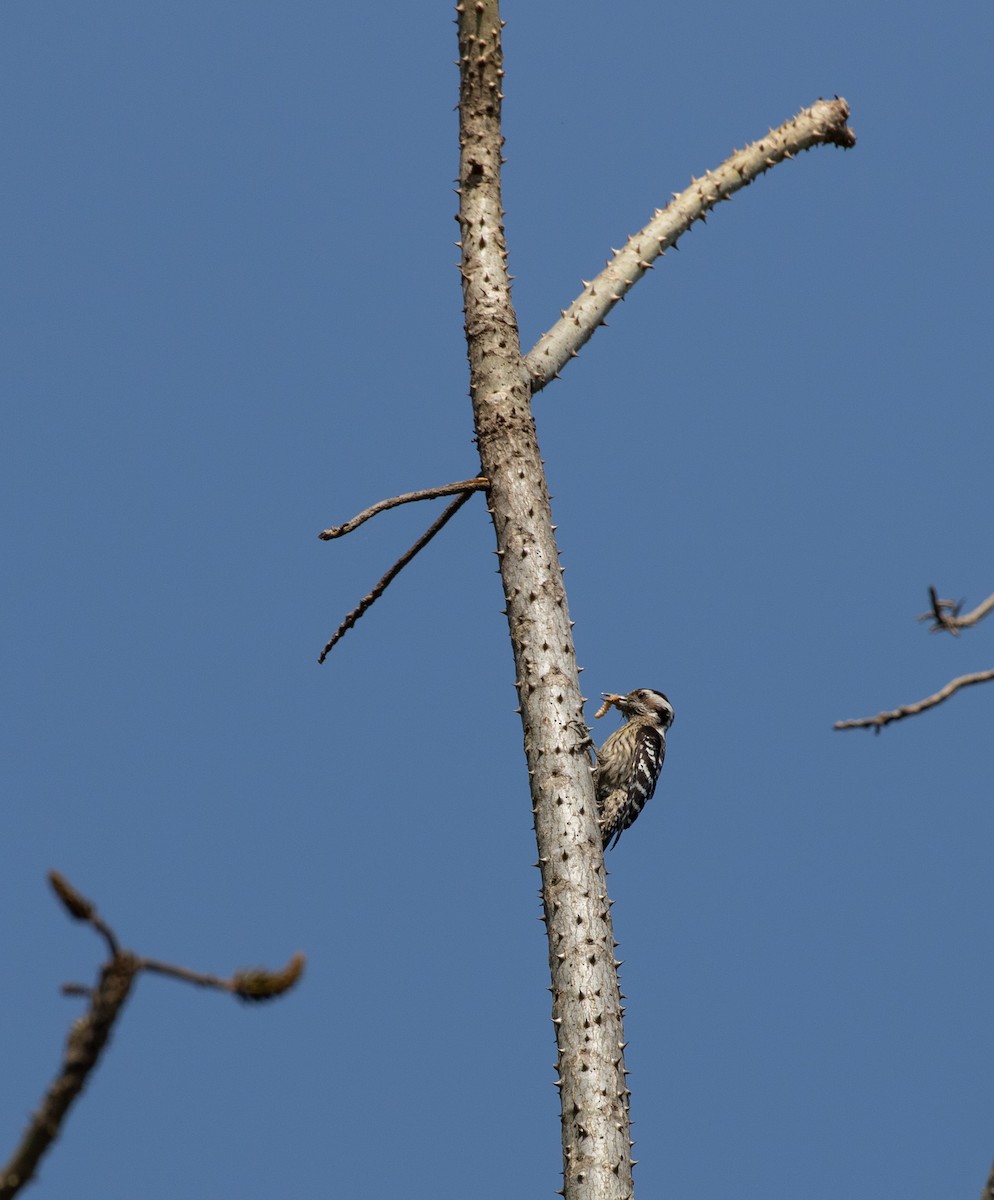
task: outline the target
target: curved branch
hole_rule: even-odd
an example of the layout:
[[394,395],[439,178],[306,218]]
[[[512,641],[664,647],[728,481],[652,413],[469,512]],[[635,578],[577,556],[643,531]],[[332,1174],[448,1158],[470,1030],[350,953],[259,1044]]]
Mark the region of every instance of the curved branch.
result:
[[909,716],[916,715],[941,703],[963,688],[971,685],[994,680],[994,668],[966,675],[953,679],[937,692],[917,702],[889,711],[882,712],[873,717],[840,721],[833,725],[833,729],[842,730],[857,728],[873,728],[877,733],[889,723]]
[[386,573],[374,587],[346,617],[326,644],[318,658],[318,664],[323,663],[334,646],[383,593],[400,572],[432,539],[479,488],[471,487],[460,494],[443,512],[440,516],[418,540]]
[[921,614],[918,618],[919,622],[932,621],[929,632],[934,633],[945,630],[958,637],[959,630],[976,624],[994,609],[994,593],[983,601],[972,611],[962,616],[959,615],[963,602],[940,599],[935,588],[930,586],[929,593],[931,607],[928,612]]
[[533,393],[539,391],[577,354],[616,303],[625,297],[632,285],[698,220],[705,220],[707,212],[777,164],[819,144],[833,144],[847,149],[855,145],[855,136],[846,124],[850,109],[844,99],[838,98],[831,101],[821,100],[743,150],[734,152],[719,168],[694,181],[663,210],[657,210],[650,222],[617,252],[602,271],[563,312],[560,320],[540,338],[525,360],[531,379]]
[[379,501],[342,525],[328,528],[318,534],[320,540],[332,540],[350,533],[372,517],[381,512],[406,503],[436,498],[457,493],[484,490],[489,487],[489,480],[484,477],[478,477],[471,479],[403,494]]

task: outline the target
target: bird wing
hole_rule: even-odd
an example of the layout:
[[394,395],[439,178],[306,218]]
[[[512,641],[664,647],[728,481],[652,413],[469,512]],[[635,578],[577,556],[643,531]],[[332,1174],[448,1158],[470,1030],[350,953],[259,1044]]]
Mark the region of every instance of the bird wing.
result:
[[645,725],[638,732],[632,762],[632,769],[627,786],[627,801],[620,814],[620,822],[610,843],[610,848],[617,844],[622,832],[631,826],[653,794],[665,755],[665,741],[656,729]]

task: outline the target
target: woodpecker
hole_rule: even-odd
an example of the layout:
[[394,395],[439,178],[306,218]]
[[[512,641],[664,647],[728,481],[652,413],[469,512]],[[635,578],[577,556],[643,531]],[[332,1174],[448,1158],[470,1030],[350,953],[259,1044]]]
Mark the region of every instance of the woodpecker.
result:
[[666,746],[665,736],[674,719],[674,710],[668,698],[661,692],[651,689],[637,689],[623,696],[611,693],[604,693],[604,703],[596,716],[603,716],[613,705],[629,720],[623,726],[610,735],[596,754],[594,777],[599,822],[605,849],[616,844],[622,832],[632,825],[653,793],[663,764]]

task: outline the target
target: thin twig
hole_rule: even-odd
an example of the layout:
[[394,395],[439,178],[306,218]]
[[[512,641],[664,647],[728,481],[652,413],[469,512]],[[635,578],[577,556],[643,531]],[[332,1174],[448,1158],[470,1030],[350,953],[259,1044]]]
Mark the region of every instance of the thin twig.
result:
[[234,993],[244,999],[255,1000],[270,999],[282,993],[298,981],[305,967],[305,956],[297,953],[282,971],[273,971],[263,968],[239,971],[227,979],[152,959],[140,959],[140,968],[168,976],[196,985]]
[[994,593],[986,599],[972,611],[960,616],[963,601],[940,599],[935,588],[930,586],[929,593],[931,607],[928,612],[921,614],[918,618],[919,622],[932,621],[930,632],[935,633],[945,630],[958,637],[959,630],[976,624],[994,609]]
[[603,271],[591,282],[584,281],[583,291],[562,314],[561,319],[542,335],[525,359],[535,393],[547,384],[579,351],[616,304],[667,249],[720,202],[726,200],[770,168],[818,144],[833,144],[847,149],[855,145],[856,137],[846,124],[850,109],[842,98],[819,101],[762,138],[730,156],[722,165],[695,180],[663,209],[657,209],[649,223],[615,252]]
[[342,525],[328,528],[317,535],[322,540],[331,540],[348,534],[372,517],[391,508],[411,502],[437,498],[451,494],[487,489],[490,481],[483,476],[471,479],[432,488],[424,489],[381,500]]
[[962,688],[975,684],[994,680],[994,668],[962,676],[952,680],[936,693],[912,704],[902,706],[894,710],[880,713],[876,716],[872,717],[839,721],[833,725],[833,729],[842,730],[856,728],[873,728],[877,733],[890,722],[902,719],[907,716],[916,715],[945,701]]
[[190,969],[156,960],[147,958],[142,958],[140,967],[153,973],[165,975],[174,978],[202,987],[214,988],[218,990],[229,991],[233,990],[231,981],[214,975],[194,971]]
[[119,943],[114,932],[99,915],[94,904],[75,889],[63,875],[51,869],[48,873],[49,883],[71,918],[89,923],[106,941],[112,958],[120,952]]
[[322,651],[318,658],[318,663],[323,663],[333,647],[383,593],[400,571],[419,553],[470,498],[478,488],[473,488],[462,492],[443,512],[440,516],[425,533],[390,569],[361,601],[357,607],[348,614]]

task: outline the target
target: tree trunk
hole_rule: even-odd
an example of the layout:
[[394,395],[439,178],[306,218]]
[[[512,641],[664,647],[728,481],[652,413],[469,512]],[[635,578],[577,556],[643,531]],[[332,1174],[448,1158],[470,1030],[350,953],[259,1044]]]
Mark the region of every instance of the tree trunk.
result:
[[465,322],[476,433],[483,473],[490,481],[488,502],[495,528],[518,691],[543,886],[557,1042],[566,1200],[619,1200],[632,1194],[629,1120],[621,1008],[612,929],[574,647],[546,482],[531,410],[531,384],[522,358],[507,272],[500,189],[502,48],[497,0],[458,4],[460,68],[460,216]]

